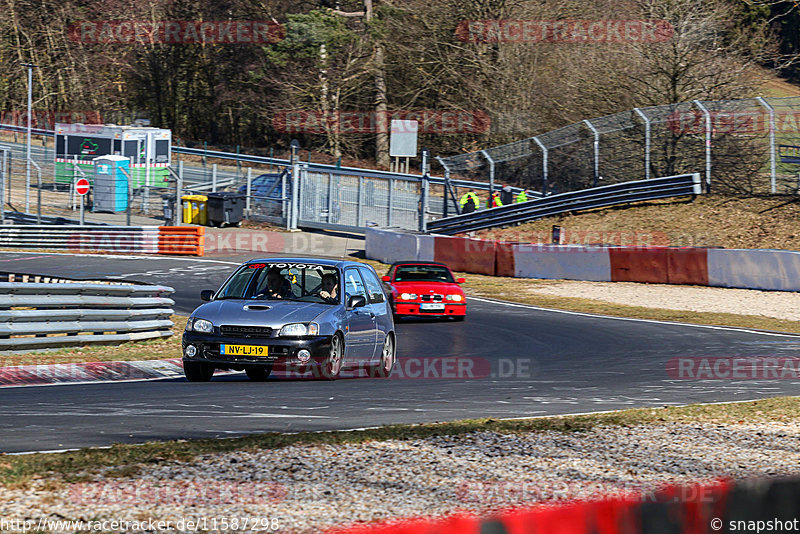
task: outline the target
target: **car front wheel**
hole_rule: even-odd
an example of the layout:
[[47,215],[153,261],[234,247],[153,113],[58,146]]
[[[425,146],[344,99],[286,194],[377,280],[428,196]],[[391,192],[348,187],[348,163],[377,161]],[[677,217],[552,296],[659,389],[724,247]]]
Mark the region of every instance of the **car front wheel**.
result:
[[213,375],[215,370],[214,366],[201,362],[183,362],[183,366],[185,377],[191,382],[208,382]]
[[324,365],[324,378],[331,380],[334,380],[338,378],[341,370],[344,356],[344,344],[341,335],[337,333],[332,337],[329,354]]

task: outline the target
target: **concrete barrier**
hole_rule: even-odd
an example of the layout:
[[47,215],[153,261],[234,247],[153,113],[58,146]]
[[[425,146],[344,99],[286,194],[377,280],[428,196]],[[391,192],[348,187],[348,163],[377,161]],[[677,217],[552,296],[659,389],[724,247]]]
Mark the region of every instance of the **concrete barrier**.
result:
[[434,247],[434,260],[447,264],[452,270],[478,274],[495,275],[495,259],[496,243],[493,241],[444,236],[435,236]]
[[800,252],[793,251],[773,250],[708,249],[708,283],[712,286],[769,290],[792,291],[800,291]]
[[545,245],[530,244],[530,245],[513,245],[514,254],[515,276],[525,278],[563,279],[597,281],[611,281],[611,267],[607,249],[597,247]]

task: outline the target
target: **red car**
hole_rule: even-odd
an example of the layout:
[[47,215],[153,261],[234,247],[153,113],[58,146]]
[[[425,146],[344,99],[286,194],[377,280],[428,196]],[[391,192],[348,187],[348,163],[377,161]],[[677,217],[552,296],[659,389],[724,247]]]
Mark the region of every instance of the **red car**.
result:
[[405,261],[393,263],[387,275],[381,277],[388,287],[393,312],[398,318],[405,316],[450,317],[458,321],[464,320],[466,313],[466,302],[464,293],[460,285],[466,281],[462,278],[454,279],[453,274],[447,266],[441,263],[422,261]]

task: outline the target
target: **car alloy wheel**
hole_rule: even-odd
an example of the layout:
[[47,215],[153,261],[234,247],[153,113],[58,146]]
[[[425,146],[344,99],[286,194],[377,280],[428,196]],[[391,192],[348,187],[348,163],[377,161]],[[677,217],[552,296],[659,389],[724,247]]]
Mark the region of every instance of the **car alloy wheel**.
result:
[[392,334],[388,334],[385,340],[381,357],[378,367],[378,377],[387,377],[391,374],[395,364],[396,356],[394,341]]
[[324,378],[332,380],[337,379],[341,371],[344,352],[344,346],[340,335],[337,334],[332,337],[329,355],[325,363]]
[[213,375],[215,370],[214,366],[201,362],[190,362],[184,361],[183,364],[184,373],[187,379],[191,382],[208,382]]

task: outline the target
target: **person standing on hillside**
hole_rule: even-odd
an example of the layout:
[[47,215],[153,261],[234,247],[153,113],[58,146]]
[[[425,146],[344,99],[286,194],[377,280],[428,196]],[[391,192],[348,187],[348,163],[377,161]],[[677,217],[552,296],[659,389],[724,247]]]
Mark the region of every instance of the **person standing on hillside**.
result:
[[493,191],[489,199],[487,199],[487,207],[492,208],[499,207],[503,205],[500,194],[496,191]]
[[461,213],[464,214],[471,213],[477,210],[480,202],[478,197],[472,188],[462,196],[459,202],[461,209]]
[[510,185],[506,184],[502,187],[500,198],[502,205],[509,205],[513,203],[514,197],[512,189]]
[[515,201],[516,203],[520,203],[527,202],[528,198],[525,190],[523,188],[516,196]]

